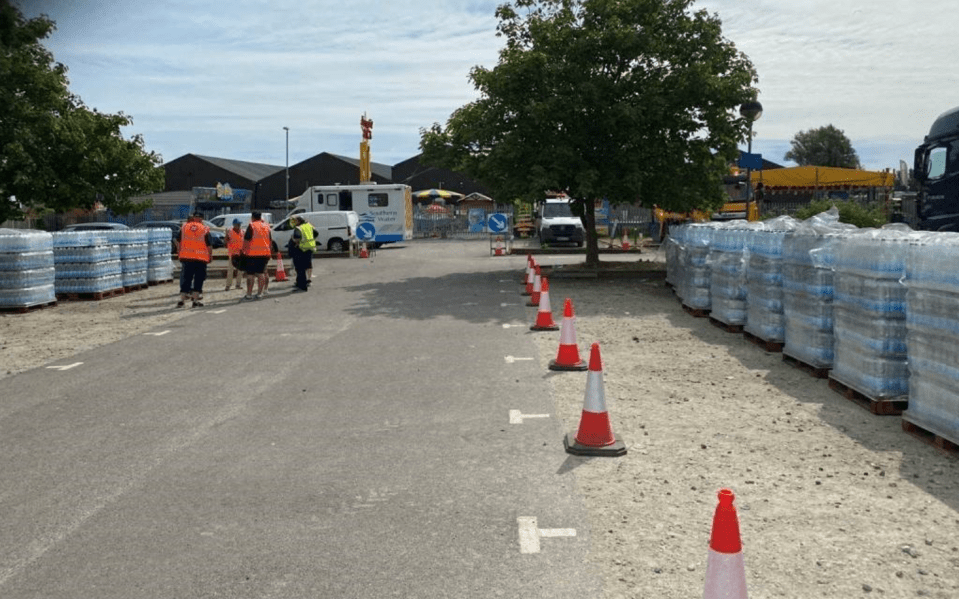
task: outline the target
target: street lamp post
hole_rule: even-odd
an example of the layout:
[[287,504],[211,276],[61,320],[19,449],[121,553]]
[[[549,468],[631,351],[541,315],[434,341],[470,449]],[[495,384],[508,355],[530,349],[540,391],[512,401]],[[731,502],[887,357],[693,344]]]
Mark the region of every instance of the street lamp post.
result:
[[286,182],[286,194],[283,201],[289,200],[289,128],[285,126],[283,128],[286,133],[286,176],[285,174]]
[[[752,129],[752,125],[754,121],[759,119],[762,113],[762,104],[754,100],[742,104],[739,111],[741,116],[749,120],[748,146],[747,153],[751,155]],[[746,198],[747,204],[747,211],[751,196],[751,167],[747,165],[747,194]]]

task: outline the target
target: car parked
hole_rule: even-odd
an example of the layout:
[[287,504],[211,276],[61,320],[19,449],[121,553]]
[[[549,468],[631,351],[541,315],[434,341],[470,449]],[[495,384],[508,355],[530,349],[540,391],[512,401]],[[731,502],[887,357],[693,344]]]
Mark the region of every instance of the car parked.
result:
[[121,223],[103,222],[89,222],[87,223],[76,223],[68,225],[63,228],[64,231],[76,231],[99,230],[125,230],[130,228]]

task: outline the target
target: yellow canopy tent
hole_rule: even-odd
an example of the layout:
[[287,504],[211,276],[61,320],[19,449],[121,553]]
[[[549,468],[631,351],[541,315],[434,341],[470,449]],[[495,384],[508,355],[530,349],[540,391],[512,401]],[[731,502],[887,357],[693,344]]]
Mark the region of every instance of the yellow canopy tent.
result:
[[895,173],[868,171],[833,167],[811,166],[801,166],[797,167],[773,169],[751,172],[751,181],[754,185],[762,180],[766,190],[785,189],[847,189],[871,187],[880,187],[891,188],[894,184]]

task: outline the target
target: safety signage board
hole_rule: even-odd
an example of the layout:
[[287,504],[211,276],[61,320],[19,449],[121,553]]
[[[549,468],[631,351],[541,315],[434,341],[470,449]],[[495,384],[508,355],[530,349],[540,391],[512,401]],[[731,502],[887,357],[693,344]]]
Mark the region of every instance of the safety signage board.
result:
[[506,231],[508,224],[508,218],[506,214],[500,213],[494,213],[489,216],[487,225],[490,232],[495,233],[500,233]]
[[358,225],[356,233],[357,234],[357,238],[363,241],[375,239],[376,230],[373,223],[366,222]]

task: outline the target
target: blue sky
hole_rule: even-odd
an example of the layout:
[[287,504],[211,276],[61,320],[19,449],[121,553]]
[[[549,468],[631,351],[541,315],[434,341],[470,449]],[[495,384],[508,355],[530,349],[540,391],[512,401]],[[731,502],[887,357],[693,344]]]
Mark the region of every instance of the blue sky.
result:
[[[282,165],[286,162],[286,131],[288,126],[290,165],[324,151],[358,158],[363,112],[373,120],[372,160],[390,165],[418,154],[419,128],[445,122],[454,110],[477,97],[467,75],[474,65],[495,66],[502,40],[495,36],[497,0],[340,1],[322,0],[200,0],[147,3],[140,0],[20,0],[19,5],[28,18],[44,12],[58,24],[46,45],[69,69],[70,89],[88,105],[105,112],[125,112],[135,120],[124,134],[143,134],[147,148],[170,160],[191,153]],[[694,5],[721,16],[724,35],[748,55],[757,69],[764,113],[754,127],[753,150],[780,165],[795,133],[831,124],[846,132],[866,169],[898,168],[900,158],[911,164],[913,152],[937,115],[959,104],[959,68],[956,63],[959,12],[947,0],[828,0],[705,0]]]

